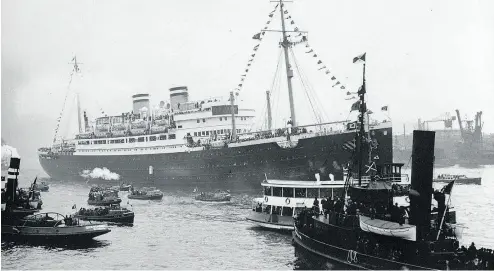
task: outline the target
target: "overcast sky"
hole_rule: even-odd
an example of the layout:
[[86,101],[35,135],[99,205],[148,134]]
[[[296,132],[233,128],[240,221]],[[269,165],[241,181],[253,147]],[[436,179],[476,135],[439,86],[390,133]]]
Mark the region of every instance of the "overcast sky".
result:
[[[72,126],[76,125],[74,93],[80,92],[82,106],[92,118],[98,116],[99,108],[114,115],[131,109],[131,94],[149,92],[155,103],[168,98],[168,87],[187,84],[192,99],[226,95],[236,87],[257,42],[251,37],[263,28],[275,4],[265,0],[246,0],[131,1],[3,0],[1,4],[2,88],[2,137],[14,137],[5,133],[5,129],[33,119],[42,119],[47,123],[36,132],[49,143],[66,94],[72,57],[75,53],[81,64],[82,75],[74,79],[66,107]],[[319,102],[323,104],[327,121],[347,118],[352,101],[346,101],[345,91],[331,85],[335,82],[318,69],[317,60],[321,60],[349,90],[356,90],[361,81],[362,65],[352,63],[353,57],[367,51],[368,101],[377,118],[386,117],[380,111],[381,106],[388,105],[391,118],[401,134],[404,121],[412,129],[418,118],[435,119],[458,108],[471,119],[477,111],[483,111],[486,132],[494,132],[494,1],[365,1],[296,0],[286,5],[298,28],[309,31],[309,44],[319,57],[313,58],[302,44],[293,49],[297,60]],[[281,35],[269,32],[261,44],[239,97],[246,106],[255,108],[259,114],[263,112],[265,91],[271,88],[279,53],[278,42]],[[294,90],[299,123],[313,123],[311,110],[300,81],[294,79]],[[282,84],[280,90],[272,89],[278,123],[289,116],[287,88]],[[277,12],[269,29],[280,29],[280,16]],[[20,120],[14,124],[8,122],[13,114]]]

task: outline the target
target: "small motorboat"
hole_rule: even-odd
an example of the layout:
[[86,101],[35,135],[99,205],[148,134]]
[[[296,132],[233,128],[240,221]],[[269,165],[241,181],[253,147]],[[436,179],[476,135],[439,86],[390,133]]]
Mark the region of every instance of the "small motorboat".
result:
[[468,184],[481,185],[481,177],[473,178],[468,177],[465,175],[459,175],[443,174],[439,174],[433,181],[435,182],[439,182],[448,183],[454,180],[456,184]]
[[69,242],[71,243],[88,241],[97,236],[105,234],[111,231],[106,224],[81,224],[79,220],[71,217],[67,217],[57,213],[49,212],[51,213],[43,213],[32,215],[8,224],[2,223],[2,238],[20,240],[38,241]]
[[94,221],[108,222],[117,223],[125,223],[132,224],[134,221],[134,217],[135,215],[133,211],[127,209],[115,204],[116,205],[111,205],[106,207],[100,208],[88,209],[82,208],[72,216],[81,220]]
[[33,187],[35,191],[48,192],[49,190],[49,185],[45,182],[40,182],[42,183],[37,183],[33,185]]
[[92,187],[88,196],[89,197],[87,202],[89,205],[100,206],[106,206],[114,204],[120,204],[121,200],[118,195],[118,190],[115,190],[107,188],[96,187]]
[[144,188],[140,190],[131,190],[129,196],[128,194],[128,199],[143,200],[159,200],[163,198],[163,193],[159,190],[155,188]]
[[108,206],[114,204],[120,204],[122,200],[120,198],[110,197],[104,197],[102,198],[97,198],[91,199],[91,198],[87,200],[88,205],[99,206]]
[[217,202],[228,202],[231,200],[231,196],[228,192],[217,190],[219,191],[213,192],[202,192],[196,195],[195,199],[200,201]]
[[127,184],[122,183],[119,188],[120,191],[130,191],[130,190],[132,186],[133,185]]

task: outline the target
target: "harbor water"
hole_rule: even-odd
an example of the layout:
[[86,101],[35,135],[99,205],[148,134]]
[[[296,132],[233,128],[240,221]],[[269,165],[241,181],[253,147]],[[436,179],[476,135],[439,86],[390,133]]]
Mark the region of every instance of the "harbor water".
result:
[[[231,203],[207,203],[194,201],[193,191],[164,191],[165,195],[161,201],[146,201],[128,200],[126,192],[121,192],[123,206],[129,201],[136,215],[134,226],[112,226],[110,233],[96,238],[94,242],[82,246],[76,244],[63,246],[22,244],[2,242],[2,269],[330,269],[338,267],[295,249],[291,243],[291,236],[284,233],[260,229],[247,222],[245,218],[250,210],[252,197],[261,195],[261,187],[258,194],[238,194],[231,190],[233,197]],[[470,177],[482,176],[482,185],[456,185],[453,189],[452,202],[457,213],[457,220],[466,227],[460,244],[467,245],[474,241],[477,247],[494,248],[494,207],[494,166],[486,166],[482,168],[469,169],[454,167],[435,170],[435,175],[444,173],[457,174],[464,174]],[[42,192],[43,210],[69,214],[75,212],[72,208],[75,203],[77,209],[87,206],[86,202],[91,183],[56,182],[52,180],[49,192]],[[27,187],[39,171],[22,169],[21,174],[21,186]],[[445,185],[435,183],[435,189]]]

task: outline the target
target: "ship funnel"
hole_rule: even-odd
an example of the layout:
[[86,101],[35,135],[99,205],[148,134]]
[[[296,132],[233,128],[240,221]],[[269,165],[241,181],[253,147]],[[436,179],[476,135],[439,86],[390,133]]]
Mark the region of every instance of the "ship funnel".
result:
[[7,204],[12,204],[10,203],[16,202],[16,193],[18,186],[18,179],[20,164],[20,158],[11,157],[10,161],[10,165],[8,171],[7,183],[5,191],[6,200]]
[[187,86],[181,86],[179,87],[174,87],[169,89],[170,93],[170,96],[171,108],[175,110],[180,110],[180,105],[184,104],[188,102],[188,90]]
[[417,226],[417,239],[423,239],[429,230],[431,222],[431,205],[433,190],[432,182],[433,178],[434,150],[435,136],[435,132],[431,131],[423,131],[415,130],[413,133],[412,166],[411,179],[410,204],[410,224]]
[[150,107],[149,94],[136,94],[132,96],[133,104],[133,112],[136,114],[140,112],[142,108],[146,108],[149,109]]

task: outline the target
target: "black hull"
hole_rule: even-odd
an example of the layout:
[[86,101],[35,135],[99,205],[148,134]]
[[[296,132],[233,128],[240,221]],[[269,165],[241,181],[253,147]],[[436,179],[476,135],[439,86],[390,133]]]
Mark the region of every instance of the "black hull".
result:
[[97,201],[89,200],[87,201],[88,205],[99,206],[109,206],[113,204],[120,204],[122,200],[120,199],[116,199],[118,200],[104,201]]
[[78,216],[80,215],[73,216],[76,218],[83,220],[90,221],[107,222],[114,223],[133,224],[135,215],[132,213],[131,215],[113,216]]
[[[351,158],[351,152],[344,148],[345,143],[354,140],[356,133],[341,133],[308,138],[299,140],[297,146],[292,148],[284,148],[275,143],[261,143],[254,145],[186,152],[140,155],[108,155],[104,156],[78,155],[64,155],[54,158],[39,157],[40,164],[48,175],[54,179],[63,180],[87,181],[80,175],[85,170],[105,167],[121,176],[121,181],[113,182],[130,181],[135,185],[146,185],[157,186],[165,188],[192,189],[196,187],[207,190],[214,189],[228,189],[235,192],[260,191],[259,183],[266,177],[272,179],[297,180],[315,180],[313,168],[324,168],[324,172],[321,176],[321,180],[329,180],[329,173],[333,174],[337,180],[343,180],[343,172],[342,168]],[[378,143],[378,147],[373,154],[379,156],[379,163],[389,163],[393,162],[392,143],[392,128],[384,128],[371,130]],[[154,169],[153,174],[149,174],[150,165]],[[309,164],[315,165],[312,169]]]
[[331,245],[312,238],[298,231],[296,226],[292,234],[294,246],[295,245],[311,253],[322,257],[328,260],[351,269],[368,270],[430,270],[430,268],[394,261],[360,253],[356,253],[355,251]]
[[144,196],[140,195],[128,195],[128,199],[137,200],[161,200],[163,197],[163,195]]
[[14,227],[6,225],[2,225],[2,239],[10,241],[26,241],[30,242],[53,243],[66,243],[83,242],[87,242],[98,236],[108,233],[112,230],[108,230],[110,229],[89,232],[73,234],[37,234],[23,233],[22,228],[20,233],[14,230]]

